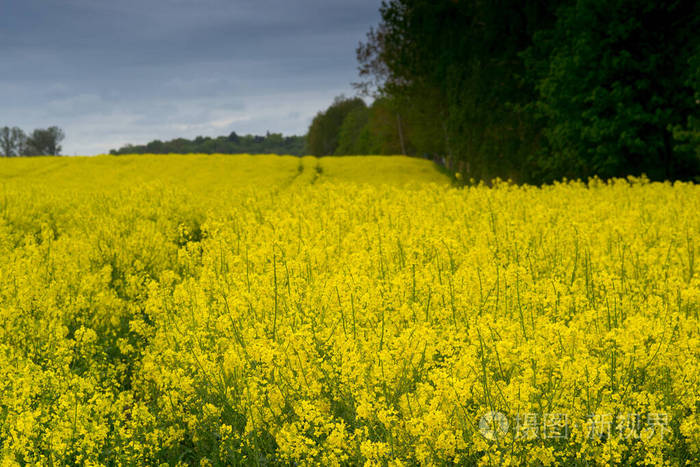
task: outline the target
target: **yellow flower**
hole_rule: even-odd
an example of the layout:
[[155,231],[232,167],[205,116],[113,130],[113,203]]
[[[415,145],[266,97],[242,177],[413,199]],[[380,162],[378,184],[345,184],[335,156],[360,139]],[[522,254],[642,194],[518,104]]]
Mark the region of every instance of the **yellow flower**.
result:
[[700,238],[700,188],[690,183],[652,183],[644,179],[556,183],[543,187],[519,186],[503,181],[458,188],[426,161],[404,158],[326,158],[319,178],[315,159],[271,156],[170,155],[0,161],[0,402],[0,457],[4,464],[207,464],[390,465],[657,464],[700,463],[700,424],[696,407],[700,396],[700,277],[696,260]]

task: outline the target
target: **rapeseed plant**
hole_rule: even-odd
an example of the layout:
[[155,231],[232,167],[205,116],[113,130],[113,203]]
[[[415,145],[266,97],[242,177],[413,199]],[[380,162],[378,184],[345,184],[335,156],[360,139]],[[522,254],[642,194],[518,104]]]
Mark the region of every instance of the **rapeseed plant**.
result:
[[456,188],[426,162],[403,158],[285,158],[269,156],[177,156],[173,155],[0,161],[0,457],[7,464],[188,464],[409,465],[700,464],[700,282],[694,257],[700,240],[700,190],[691,183],[650,183],[644,179],[559,183],[539,188],[504,183]]

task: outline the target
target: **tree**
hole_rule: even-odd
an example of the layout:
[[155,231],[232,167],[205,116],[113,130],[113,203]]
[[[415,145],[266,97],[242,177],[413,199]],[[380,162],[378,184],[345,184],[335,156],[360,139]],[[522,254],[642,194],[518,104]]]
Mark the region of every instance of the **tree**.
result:
[[21,155],[25,152],[25,150],[27,139],[26,135],[20,128],[14,127],[11,128],[6,126],[0,129],[0,155],[7,157],[13,157]]
[[154,140],[146,144],[146,151],[153,154],[160,154],[167,153],[167,150],[164,143],[160,140]]
[[278,147],[284,145],[284,136],[280,133],[270,133],[269,130],[266,134],[266,138],[265,142],[267,147]]
[[693,177],[700,173],[697,155],[693,148],[677,144],[698,116],[697,80],[692,77],[699,65],[692,60],[697,56],[700,26],[700,4],[692,0],[641,2],[630,0],[579,0],[560,9],[555,27],[536,35],[535,46],[526,56],[531,75],[535,76],[538,93],[536,108],[544,120],[547,147],[540,154],[537,162],[543,179],[548,180],[561,177],[618,176],[645,174],[655,180]]
[[469,176],[485,179],[497,176],[528,180],[527,156],[537,140],[538,128],[524,106],[534,98],[534,86],[524,79],[525,66],[519,54],[531,45],[534,31],[551,26],[556,2],[542,2],[538,0],[509,0],[498,2],[437,1],[429,0],[390,0],[382,3],[380,10],[382,21],[378,28],[372,30],[357,50],[361,76],[365,81],[360,87],[369,88],[378,87],[380,95],[389,99],[396,108],[396,116],[407,126],[406,151],[412,146],[421,153],[446,153],[449,165],[457,169],[467,171]]
[[333,155],[338,147],[340,131],[343,122],[348,114],[354,110],[360,108],[366,108],[366,105],[362,99],[358,98],[347,98],[341,95],[336,98],[331,106],[324,112],[319,112],[313,120],[309,128],[307,139],[307,152],[312,155],[319,156]]
[[24,151],[24,155],[29,155],[33,156],[42,155],[52,155],[56,156],[60,155],[62,148],[60,144],[65,138],[65,133],[59,127],[53,126],[46,129],[35,129],[27,140],[26,151]]
[[398,118],[397,107],[394,102],[387,98],[378,98],[373,103],[370,109],[370,112],[368,125],[371,136],[373,150],[372,152],[378,154],[392,155],[412,152],[412,147],[409,143],[409,149],[405,151],[405,140],[402,146],[399,128],[400,119]]
[[382,20],[357,49],[362,91],[379,95],[393,107],[406,153],[446,153],[448,166],[476,179],[506,178],[526,182],[544,182],[563,177],[620,176],[645,173],[652,179],[692,179],[700,174],[699,125],[700,3],[693,0],[662,0],[654,3],[631,0],[519,0],[485,1],[385,0],[380,9]]
[[371,149],[371,137],[368,124],[369,124],[370,110],[366,107],[359,106],[350,111],[345,117],[339,129],[338,144],[334,154],[336,155],[369,154],[374,153]]
[[[691,178],[693,173],[693,168],[695,168],[695,181],[700,183],[700,170],[696,170],[700,163],[700,116],[698,111],[688,116],[686,122],[673,126],[674,151],[675,158],[680,161],[684,161],[690,165],[690,168],[685,171],[689,174],[687,178]],[[686,84],[690,88],[694,90],[696,109],[700,107],[700,44],[698,44],[694,53],[689,60],[690,70]]]

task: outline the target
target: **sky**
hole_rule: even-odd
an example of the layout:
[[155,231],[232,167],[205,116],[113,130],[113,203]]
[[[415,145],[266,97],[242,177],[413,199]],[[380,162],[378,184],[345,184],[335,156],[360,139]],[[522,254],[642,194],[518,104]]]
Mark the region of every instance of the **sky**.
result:
[[56,125],[64,129],[63,154],[89,155],[103,153],[128,143],[141,144],[156,139],[218,135],[278,132],[288,135],[305,133],[315,113],[326,108],[338,94],[353,95],[352,82],[358,80],[355,49],[371,26],[378,24],[380,0],[0,0],[0,126],[18,126],[26,131]]

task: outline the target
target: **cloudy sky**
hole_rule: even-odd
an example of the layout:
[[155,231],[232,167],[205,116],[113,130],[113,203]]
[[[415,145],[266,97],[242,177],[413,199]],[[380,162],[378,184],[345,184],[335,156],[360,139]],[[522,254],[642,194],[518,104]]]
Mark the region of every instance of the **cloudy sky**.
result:
[[98,154],[128,143],[144,143],[154,139],[224,135],[232,132],[261,134],[269,131],[303,135],[316,112],[328,106],[336,94],[353,94],[351,84],[357,77],[354,49],[370,27],[378,23],[380,0],[0,0],[0,126],[20,126],[26,131],[55,124],[65,129],[64,154]]

